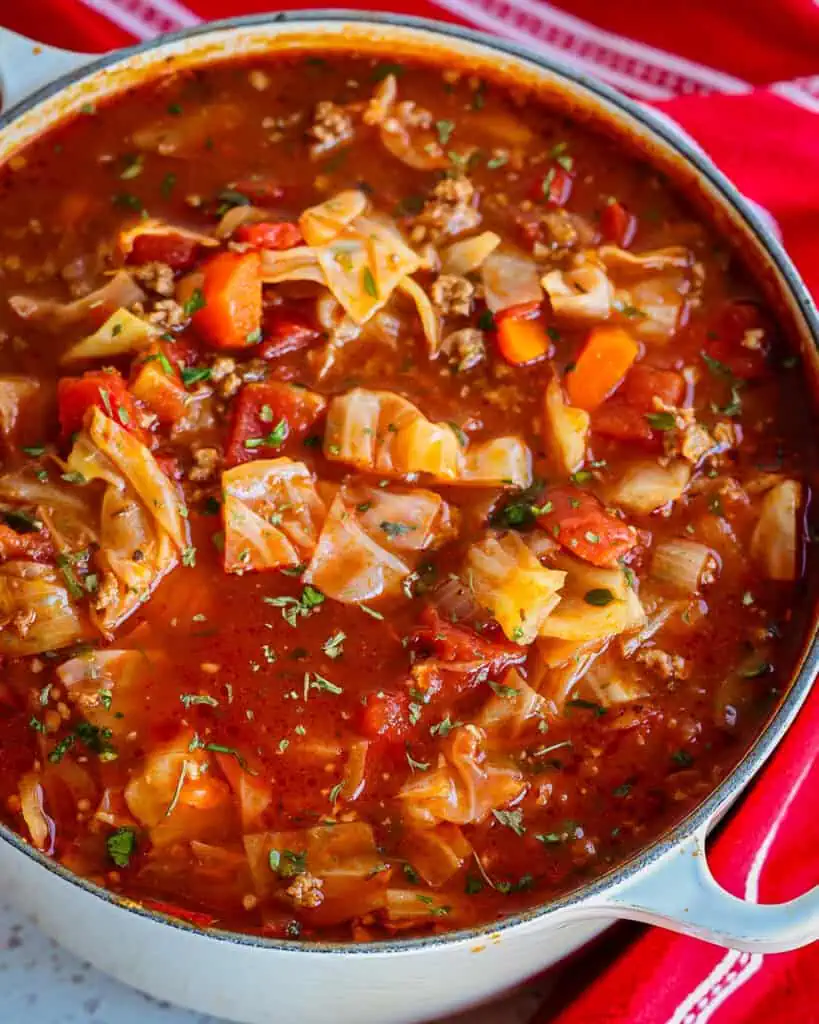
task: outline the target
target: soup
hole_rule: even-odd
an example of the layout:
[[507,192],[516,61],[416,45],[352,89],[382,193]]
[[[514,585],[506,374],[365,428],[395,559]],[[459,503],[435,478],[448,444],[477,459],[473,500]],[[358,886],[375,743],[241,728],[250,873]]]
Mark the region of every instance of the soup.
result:
[[8,161],[0,180],[0,421],[3,463],[0,478],[0,815],[37,849],[116,893],[195,923],[284,938],[367,940],[484,925],[584,884],[647,843],[714,789],[751,742],[787,681],[801,585],[813,430],[797,362],[736,255],[625,142],[524,91],[436,66],[335,54],[299,55],[168,73],[58,127]]

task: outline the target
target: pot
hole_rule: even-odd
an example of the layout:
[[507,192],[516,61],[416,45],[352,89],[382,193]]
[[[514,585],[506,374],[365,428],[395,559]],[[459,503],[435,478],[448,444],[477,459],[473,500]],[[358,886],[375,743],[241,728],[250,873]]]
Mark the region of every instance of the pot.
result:
[[[198,928],[134,904],[71,873],[39,853],[11,831],[0,826],[0,874],[6,892],[53,938],[109,974],[158,998],[245,1024],[266,1024],[272,1019],[310,1024],[409,1024],[455,1012],[508,990],[588,942],[619,917],[647,922],[730,948],[756,953],[783,951],[819,938],[819,887],[783,905],[757,905],[752,885],[740,900],[719,887],[708,869],[705,845],[710,830],[753,777],[787,729],[810,690],[819,662],[815,614],[796,658],[791,684],[764,731],[726,780],[687,818],[629,861],[573,893],[544,906],[483,928],[441,936],[377,942],[368,945],[286,942]],[[172,66],[185,67],[226,57],[315,46],[388,53],[393,57],[425,55],[532,84],[569,102],[579,116],[606,121],[650,156],[741,249],[799,346],[813,381],[817,384],[819,321],[810,297],[768,223],[713,166],[703,152],[668,121],[568,67],[461,28],[407,17],[321,11],[255,16],[207,25],[99,58],[41,47],[8,31],[0,34],[0,78],[8,112],[0,120],[0,161],[65,116]]]

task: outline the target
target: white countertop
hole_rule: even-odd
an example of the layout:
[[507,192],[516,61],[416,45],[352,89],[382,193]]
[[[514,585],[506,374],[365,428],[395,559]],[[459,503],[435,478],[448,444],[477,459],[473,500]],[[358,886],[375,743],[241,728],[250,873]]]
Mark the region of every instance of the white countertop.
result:
[[[156,1001],[111,979],[59,947],[0,898],[0,1021],[4,1024],[224,1024],[215,1018],[186,1011]],[[545,995],[550,982],[544,978],[500,1003],[460,1016],[448,1024],[486,1024],[527,1024]]]

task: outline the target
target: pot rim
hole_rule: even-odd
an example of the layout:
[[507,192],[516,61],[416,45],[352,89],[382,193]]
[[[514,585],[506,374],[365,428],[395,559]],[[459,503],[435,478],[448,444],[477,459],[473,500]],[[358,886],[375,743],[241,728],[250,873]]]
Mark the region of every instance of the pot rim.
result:
[[[693,834],[705,829],[756,774],[787,731],[809,693],[819,669],[819,625],[814,614],[792,670],[791,681],[774,714],[723,781],[681,820],[621,863],[574,890],[549,902],[485,924],[440,934],[365,943],[285,940],[215,928],[203,928],[133,901],[76,874],[32,846],[0,821],[0,839],[65,881],[122,910],[205,939],[287,953],[364,956],[417,953],[440,947],[500,938],[503,932],[572,912],[607,913],[606,895],[669,855]],[[396,13],[321,8],[317,9],[247,15],[205,23],[109,52],[55,78],[0,115],[0,133],[45,99],[107,68],[166,45],[215,33],[253,29],[279,24],[319,28],[328,22],[391,27],[429,33],[444,43],[449,39],[471,43],[527,63],[587,92],[624,113],[686,161],[708,184],[763,249],[781,278],[780,293],[787,293],[819,350],[819,315],[812,298],[782,244],[754,206],[712,162],[702,149],[671,121],[601,81],[574,70],[568,63],[464,26]],[[616,917],[616,907],[607,912]]]

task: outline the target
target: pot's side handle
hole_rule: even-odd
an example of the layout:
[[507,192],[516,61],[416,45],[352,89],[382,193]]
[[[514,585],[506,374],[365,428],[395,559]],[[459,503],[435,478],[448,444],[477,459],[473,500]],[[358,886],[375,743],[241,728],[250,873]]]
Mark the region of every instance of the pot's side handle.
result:
[[730,894],[717,883],[708,866],[705,847],[706,829],[701,829],[667,857],[662,859],[647,873],[641,872],[607,898],[607,908],[618,916],[657,925],[725,947],[756,953],[782,952],[801,947],[819,939],[819,886],[791,901],[779,904],[761,904],[753,901],[757,897],[758,877],[766,851],[764,843],[751,868],[746,883],[746,899],[740,899]]
[[0,28],[0,109],[4,113],[38,89],[61,75],[81,67],[93,60],[93,55],[63,50],[43,45],[7,29]]

